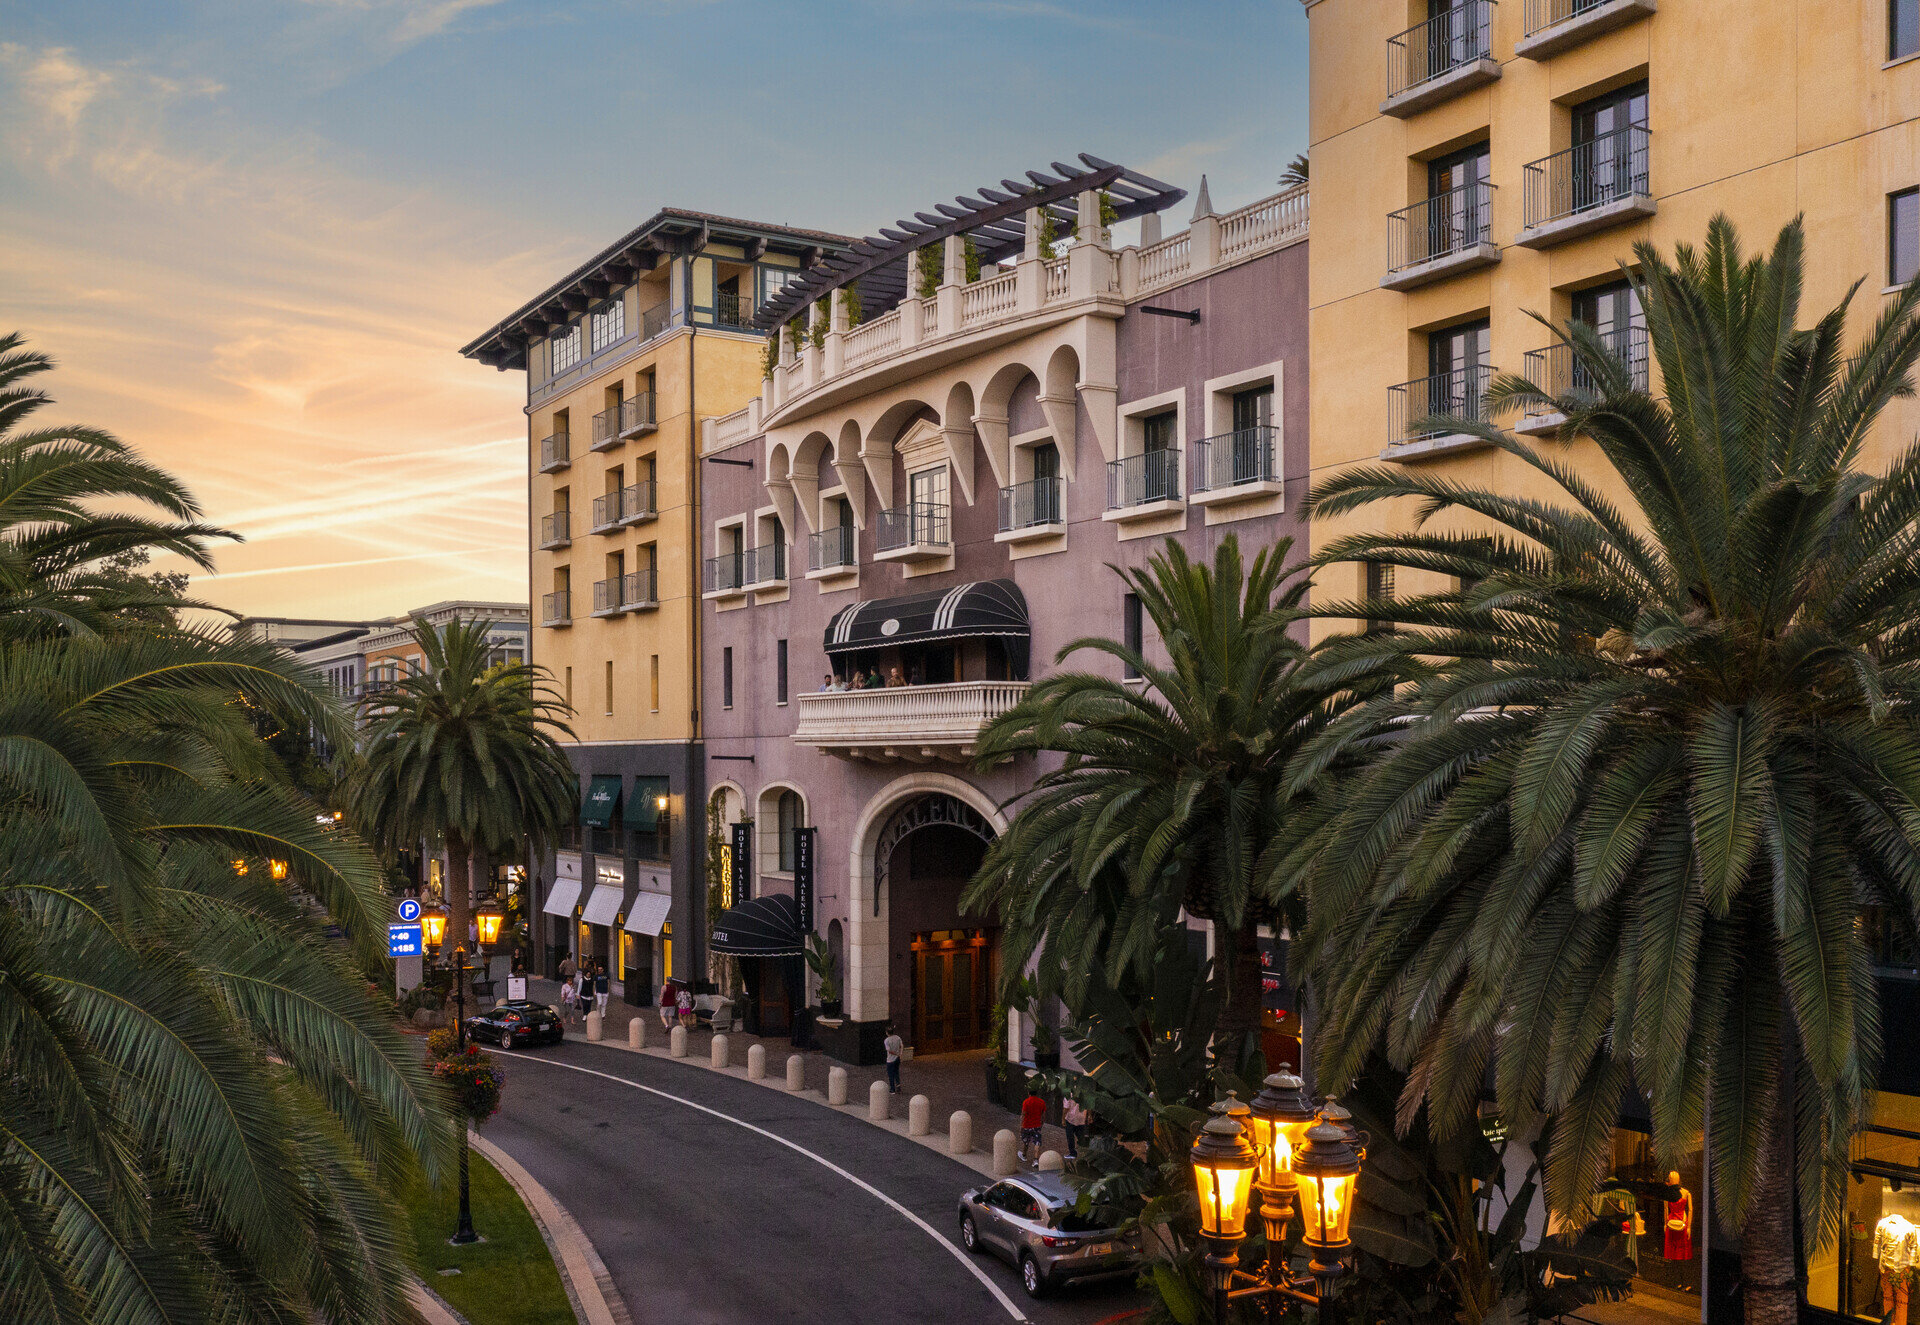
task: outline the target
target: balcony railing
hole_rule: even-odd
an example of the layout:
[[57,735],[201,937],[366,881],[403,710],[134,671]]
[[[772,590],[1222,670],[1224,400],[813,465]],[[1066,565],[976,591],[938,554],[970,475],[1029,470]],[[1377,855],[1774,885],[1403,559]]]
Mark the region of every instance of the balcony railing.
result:
[[630,399],[623,401],[619,407],[619,432],[622,437],[630,437],[652,430],[655,426],[655,394],[649,391],[640,393]]
[[1466,368],[1433,375],[1390,387],[1390,442],[1396,444],[1447,435],[1445,427],[1419,426],[1421,420],[1436,414],[1472,421],[1484,419],[1483,399],[1486,388],[1498,370],[1491,365],[1475,365]]
[[[1577,361],[1570,345],[1561,343],[1527,352],[1525,356],[1525,374],[1531,382],[1557,397],[1571,392],[1597,394],[1602,387],[1591,370]],[[1646,328],[1632,325],[1600,335],[1603,343],[1626,366],[1633,389],[1644,392],[1649,389],[1649,349]]]
[[1446,10],[1429,20],[1388,39],[1389,97],[1395,96],[1491,56],[1493,0],[1469,0],[1464,4]]
[[542,595],[541,620],[543,625],[548,626],[567,624],[571,618],[570,591],[561,590]]
[[1180,499],[1180,452],[1172,449],[1145,452],[1110,462],[1107,468],[1107,509],[1114,510]]
[[708,593],[736,591],[744,587],[745,552],[733,552],[707,559],[705,563],[704,590]]
[[594,533],[607,533],[617,528],[621,517],[621,493],[617,490],[593,499],[591,528]]
[[1525,36],[1531,36],[1549,27],[1581,16],[1606,4],[1610,0],[1525,0],[1523,26]]
[[618,443],[621,439],[620,424],[622,409],[620,404],[595,414],[592,421],[592,441],[589,448],[596,451]]
[[621,610],[620,586],[620,577],[611,577],[605,580],[595,581],[593,588],[593,615],[600,616],[616,614]]
[[1248,484],[1279,481],[1277,458],[1278,428],[1261,425],[1202,440],[1195,444],[1195,493],[1215,491]]
[[657,580],[657,570],[650,568],[626,573],[621,579],[620,602],[622,608],[627,610],[658,605]]
[[854,567],[856,563],[856,530],[850,526],[831,526],[811,534],[809,541],[809,570],[820,571]]
[[878,512],[876,531],[876,550],[884,552],[919,546],[949,546],[950,507],[936,503],[911,503],[905,506]]
[[970,682],[797,695],[795,742],[839,754],[883,759],[968,758],[982,728],[1025,698],[1027,682],[1007,681]]
[[744,584],[750,586],[774,585],[787,580],[787,547],[785,541],[781,540],[746,550],[744,554]]
[[672,322],[670,303],[663,302],[644,312],[642,316],[642,340],[649,340],[663,333]]
[[715,324],[724,327],[743,329],[750,325],[753,315],[752,299],[733,293],[721,291],[716,293],[714,315]]
[[656,484],[651,480],[643,480],[621,489],[618,519],[622,524],[631,524],[656,515]]
[[570,464],[569,434],[565,432],[558,432],[542,440],[540,444],[540,467],[543,472],[566,467]]
[[1524,166],[1525,223],[1529,228],[1627,199],[1650,196],[1648,164],[1650,134],[1646,124],[1631,124]]
[[998,528],[1003,533],[1044,526],[1059,525],[1062,521],[1062,480],[1057,477],[1044,477],[1000,489]]
[[1414,267],[1491,242],[1493,185],[1486,182],[1474,182],[1451,189],[1389,214],[1390,270],[1399,271]]
[[543,549],[565,546],[570,542],[570,510],[558,510],[541,518],[540,545]]

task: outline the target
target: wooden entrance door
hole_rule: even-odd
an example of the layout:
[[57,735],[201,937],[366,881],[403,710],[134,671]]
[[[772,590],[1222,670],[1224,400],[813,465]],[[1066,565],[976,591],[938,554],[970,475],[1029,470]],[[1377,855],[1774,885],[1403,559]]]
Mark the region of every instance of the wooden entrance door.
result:
[[991,949],[984,930],[946,930],[914,934],[912,944],[913,1045],[920,1054],[951,1052],[985,1046],[990,1030]]

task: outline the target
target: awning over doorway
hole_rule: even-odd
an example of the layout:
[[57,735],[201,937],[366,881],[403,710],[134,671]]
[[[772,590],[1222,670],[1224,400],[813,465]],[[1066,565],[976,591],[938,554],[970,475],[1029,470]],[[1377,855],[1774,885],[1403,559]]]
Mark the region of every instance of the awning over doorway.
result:
[[713,926],[711,947],[714,952],[739,957],[785,957],[803,955],[803,945],[797,905],[791,895],[773,894],[750,900],[721,913]]
[[621,799],[621,778],[616,775],[594,775],[582,802],[581,823],[585,826],[604,829],[611,827]]
[[611,925],[621,909],[624,890],[619,885],[597,884],[583,909],[582,922],[593,925]]
[[1006,639],[1023,663],[1031,631],[1023,590],[1009,579],[965,583],[946,590],[854,603],[832,616],[825,631],[825,649],[830,657],[887,646],[950,639],[997,637]]
[[578,878],[561,877],[556,879],[549,891],[543,911],[547,914],[562,916],[570,916],[578,900],[582,885]]
[[671,907],[671,897],[666,894],[642,892],[638,894],[628,914],[624,928],[629,932],[657,937],[668,919]]

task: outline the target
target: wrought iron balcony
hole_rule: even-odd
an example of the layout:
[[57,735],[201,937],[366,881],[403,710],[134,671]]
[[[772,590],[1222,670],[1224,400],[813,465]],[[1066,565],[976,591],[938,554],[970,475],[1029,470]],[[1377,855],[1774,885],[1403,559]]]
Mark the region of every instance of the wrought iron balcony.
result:
[[562,431],[543,439],[540,444],[540,472],[548,473],[567,468],[570,464],[569,433]]
[[720,290],[715,296],[714,317],[715,324],[723,327],[746,330],[750,329],[754,312],[751,298]]
[[1499,251],[1492,241],[1493,184],[1476,181],[1435,195],[1389,215],[1389,273],[1380,284],[1391,289],[1408,289],[1498,261]]
[[1056,527],[1062,523],[1062,480],[1056,476],[1039,478],[1000,489],[998,526],[1001,533]]
[[1483,364],[1421,378],[1390,387],[1390,442],[1382,458],[1400,459],[1484,445],[1480,438],[1454,432],[1441,424],[1426,422],[1433,415],[1471,421],[1484,419],[1484,392],[1499,369]]
[[628,438],[652,431],[656,426],[654,393],[649,391],[640,393],[622,402],[619,407],[618,433],[621,438]]
[[945,556],[951,551],[950,508],[947,504],[922,502],[879,511],[876,524],[876,559],[912,561]]
[[621,577],[620,602],[623,611],[658,607],[657,570],[652,568],[627,573]]
[[592,505],[591,532],[598,534],[611,534],[619,529],[622,507],[622,495],[619,489],[594,498]]
[[737,593],[744,589],[746,583],[744,576],[746,555],[744,551],[723,554],[706,560],[704,564],[704,591],[709,594]]
[[618,521],[621,525],[631,525],[656,517],[656,486],[653,480],[643,480],[620,489]]
[[856,530],[850,526],[835,525],[815,532],[809,538],[809,572],[828,572],[853,568],[856,564]]
[[1107,466],[1107,507],[1110,512],[1181,499],[1180,468],[1181,453],[1173,448],[1146,452],[1112,461]]
[[570,541],[570,510],[561,509],[542,517],[539,546],[543,549],[553,549],[567,546]]
[[785,583],[787,579],[787,545],[782,540],[745,550],[743,584],[750,587],[769,587]]
[[1584,42],[1600,34],[1656,12],[1657,0],[1525,0],[1522,40],[1515,43],[1515,55],[1540,60]]
[[662,334],[672,323],[671,305],[665,301],[645,311],[642,316],[642,341],[650,340]]
[[592,615],[599,617],[615,615],[621,611],[620,577],[611,577],[604,580],[596,581],[593,587],[593,606]]
[[797,695],[795,743],[851,758],[923,762],[930,759],[969,761],[982,729],[1023,699],[1029,684],[1015,681],[969,682]]
[[1525,225],[1513,242],[1522,246],[1540,248],[1615,224],[1654,214],[1655,204],[1650,191],[1649,164],[1650,133],[1645,124],[1631,124],[1524,166]]
[[[1526,353],[1524,363],[1525,376],[1536,385],[1556,396],[1572,393],[1598,393],[1602,387],[1591,370],[1577,361],[1570,345],[1558,343]],[[1615,357],[1623,362],[1633,389],[1644,392],[1650,388],[1649,345],[1645,328],[1639,325],[1602,333],[1601,338]],[[1537,435],[1554,431],[1565,420],[1561,414],[1554,412],[1526,415],[1516,426],[1515,431]]]
[[592,440],[589,448],[595,452],[608,449],[619,444],[622,439],[620,429],[622,406],[617,404],[610,408],[595,414],[592,420]]
[[1196,501],[1204,494],[1218,494],[1252,485],[1273,484],[1280,482],[1278,447],[1279,430],[1271,425],[1238,430],[1195,443],[1195,474],[1193,487]]
[[571,623],[570,591],[561,590],[542,595],[541,620],[543,626],[564,626]]
[[1388,39],[1388,95],[1380,110],[1387,115],[1407,116],[1465,90],[1499,77],[1499,67],[1492,57],[1493,0],[1468,0]]

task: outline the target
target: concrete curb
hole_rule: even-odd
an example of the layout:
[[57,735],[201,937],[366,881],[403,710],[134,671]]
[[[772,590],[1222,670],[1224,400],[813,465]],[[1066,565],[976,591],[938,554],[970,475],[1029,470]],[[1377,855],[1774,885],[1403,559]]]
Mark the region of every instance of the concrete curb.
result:
[[926,1135],[912,1135],[909,1118],[895,1116],[880,1122],[869,1118],[869,1099],[847,1104],[832,1104],[824,1092],[814,1089],[792,1092],[787,1091],[784,1076],[756,1079],[749,1076],[744,1066],[713,1067],[707,1059],[699,1056],[673,1057],[668,1050],[651,1045],[637,1050],[616,1038],[597,1042],[601,1047],[635,1055],[655,1058],[755,1085],[791,1099],[804,1099],[821,1107],[893,1134],[958,1162],[989,1178],[995,1177],[991,1156],[975,1148],[964,1154],[954,1154],[948,1147],[948,1136],[944,1130],[934,1129]]
[[470,1325],[464,1317],[424,1284],[416,1280],[410,1287],[409,1296],[413,1305],[427,1325]]
[[578,1320],[584,1325],[632,1325],[632,1319],[598,1253],[575,1220],[514,1158],[472,1129],[468,1133],[470,1144],[488,1159],[516,1190],[547,1241]]

